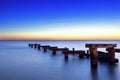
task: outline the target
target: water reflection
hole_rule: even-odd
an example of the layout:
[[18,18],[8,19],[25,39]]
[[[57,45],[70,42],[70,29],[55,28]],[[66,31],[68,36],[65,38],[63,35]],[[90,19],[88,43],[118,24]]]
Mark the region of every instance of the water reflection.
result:
[[91,77],[92,79],[90,80],[99,80],[98,76],[98,72],[97,68],[91,68]]
[[109,63],[108,68],[108,72],[109,76],[108,74],[109,78],[110,76],[109,80],[117,80],[117,74],[115,73],[117,73],[116,69],[118,69],[118,65],[117,64],[111,65]]
[[[61,52],[57,52],[56,56],[53,56],[51,51],[43,52],[43,49],[42,49],[38,51],[27,47],[27,43],[38,43],[35,41],[25,41],[9,42],[8,40],[9,44],[9,45],[4,42],[0,42],[0,80],[119,80],[120,78],[120,63],[117,64],[119,65],[110,65],[106,63],[100,62],[98,60],[98,68],[96,69],[91,69],[90,64],[90,59],[84,58],[79,59],[78,55],[69,55],[69,57],[68,61],[64,61],[64,56]],[[67,46],[72,49],[73,47],[76,49],[85,49],[84,47],[85,43],[98,42],[99,44],[99,41],[73,41],[72,40],[71,45],[69,41],[39,41],[37,42],[46,45],[44,44],[49,44],[54,46],[58,45],[58,47],[63,47]],[[116,57],[120,59],[120,55],[119,53]],[[120,43],[120,41],[119,41],[115,43]],[[108,43],[108,41],[103,41],[103,42],[107,42]],[[109,41],[111,44],[112,42],[113,41]]]

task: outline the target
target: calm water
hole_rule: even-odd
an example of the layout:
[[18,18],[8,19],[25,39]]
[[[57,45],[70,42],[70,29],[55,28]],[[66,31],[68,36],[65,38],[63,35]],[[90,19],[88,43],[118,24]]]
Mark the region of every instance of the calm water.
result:
[[[47,51],[46,53],[41,50],[39,51],[32,48],[28,47],[27,43],[40,43],[44,45],[48,44],[52,46],[65,47],[69,47],[67,48],[72,49],[73,47],[76,49],[87,50],[87,48],[85,48],[85,43],[114,43],[119,44],[116,46],[120,48],[120,41],[72,41],[68,40],[70,41],[0,41],[0,80],[120,80],[120,62],[118,64],[114,65],[113,66],[106,63],[98,62],[98,68],[95,70],[91,69],[89,59],[86,58],[80,59],[77,55],[73,56],[71,55],[70,54],[68,62],[64,61],[64,57],[62,53],[58,51],[56,56],[52,56],[51,51]],[[119,58],[120,61],[120,54],[120,53],[116,53],[116,58]],[[105,49],[104,49],[100,49],[98,50],[105,51]]]

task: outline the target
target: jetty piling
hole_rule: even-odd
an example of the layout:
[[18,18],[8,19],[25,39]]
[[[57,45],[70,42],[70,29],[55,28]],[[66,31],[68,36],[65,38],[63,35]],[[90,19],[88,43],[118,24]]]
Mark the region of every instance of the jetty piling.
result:
[[115,52],[114,47],[116,47],[116,44],[88,44],[84,45],[88,48],[89,48],[90,52],[90,58],[91,66],[95,68],[97,68],[98,55],[97,48],[107,48],[108,52],[108,60],[110,63],[114,63],[115,56]]
[[112,48],[108,48],[106,49],[108,52],[108,59],[109,63],[114,64],[115,62],[115,50],[113,46]]
[[67,48],[57,48],[59,47],[53,49],[53,55],[56,55],[57,50],[58,51],[62,51],[62,53],[67,50],[69,49]]
[[87,52],[85,55],[88,59],[90,57],[90,53],[89,55],[90,51],[88,49]]
[[75,48],[71,49],[74,51],[75,51]]
[[40,44],[37,46],[38,50],[40,50],[41,49]]
[[39,44],[34,44],[34,48],[37,48],[37,45]]
[[56,51],[57,47],[50,47],[49,49],[51,50],[53,55],[56,55]]
[[68,60],[68,51],[66,50],[67,51],[63,51],[65,61],[66,60]]
[[[79,55],[79,58],[82,58],[86,56],[88,59],[90,56],[90,63],[92,68],[97,68],[97,61],[100,60],[105,62],[109,62],[111,64],[118,63],[119,60],[117,59],[115,59],[115,52],[120,52],[120,49],[116,48],[115,48],[117,44],[87,44],[84,46],[90,49],[86,51],[88,52],[86,52],[83,50],[75,50],[75,48],[72,48],[72,50],[68,50],[70,49],[66,47],[64,48],[59,48],[56,46],[52,47],[54,46],[45,45],[37,44],[28,44],[29,47],[33,48],[37,48],[39,50],[42,48],[45,53],[47,50],[47,49],[51,50],[53,55],[56,55],[57,50],[58,51],[62,51],[62,52],[64,55],[64,59],[67,60],[68,60],[69,56],[69,54],[75,55],[75,54]],[[97,52],[97,48],[106,48],[107,54],[106,52],[98,51]]]
[[46,50],[49,49],[50,46],[48,45],[41,45],[43,46],[39,46],[39,48],[42,48],[44,52],[48,51]]
[[35,45],[33,44],[28,44],[29,47],[33,47]]

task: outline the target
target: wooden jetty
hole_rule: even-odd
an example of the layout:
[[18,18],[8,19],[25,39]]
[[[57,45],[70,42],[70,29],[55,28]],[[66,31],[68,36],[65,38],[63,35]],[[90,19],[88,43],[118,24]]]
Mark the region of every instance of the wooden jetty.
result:
[[33,47],[36,48],[41,45],[39,44],[28,44],[29,47]]
[[117,44],[88,44],[84,45],[88,48],[89,48],[90,54],[90,58],[91,66],[96,68],[97,67],[98,55],[97,48],[106,48],[106,49],[108,52],[108,59],[109,63],[115,63],[115,51],[114,46],[115,48]]
[[49,50],[50,46],[48,45],[44,45],[39,47],[43,48],[44,52],[46,52],[48,48]]
[[69,50],[69,49],[65,47],[66,48],[60,48],[54,47],[53,49],[53,47],[49,50],[51,50],[53,55],[56,55],[57,50],[58,51],[62,51],[63,52]]
[[68,50],[67,50],[63,51],[63,52],[65,60],[69,60],[68,59],[69,54],[74,54],[72,55],[77,54],[78,54],[80,58],[84,57],[85,53],[85,51],[81,50],[72,50],[74,51]]
[[[58,51],[62,51],[62,52],[64,55],[65,60],[68,60],[69,56],[69,54],[75,55],[75,54],[79,55],[80,58],[86,57],[89,58],[90,56],[90,61],[92,69],[93,68],[97,68],[97,61],[100,60],[105,62],[109,62],[109,63],[113,64],[119,61],[117,60],[119,59],[115,59],[115,52],[119,52],[120,54],[120,49],[116,48],[115,48],[117,44],[86,44],[85,47],[90,49],[86,51],[88,52],[86,52],[83,50],[76,50],[73,48],[72,50],[68,50],[70,49],[66,47],[64,48],[59,48],[56,46],[43,45],[39,44],[28,44],[28,46],[34,48],[38,48],[38,50],[43,49],[45,53],[47,50],[47,49],[52,51],[52,54],[55,55],[56,55],[57,50]],[[106,48],[106,51],[108,52],[97,51],[98,48]]]

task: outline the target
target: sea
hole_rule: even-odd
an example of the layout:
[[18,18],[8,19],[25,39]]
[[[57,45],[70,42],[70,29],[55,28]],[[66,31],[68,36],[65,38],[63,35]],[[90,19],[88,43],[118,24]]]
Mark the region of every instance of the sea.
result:
[[[85,44],[89,43],[94,44],[117,44],[117,47],[115,48],[120,48],[120,40],[0,40],[0,80],[120,80],[120,62],[116,63],[117,64],[111,65],[109,63],[98,61],[98,67],[95,69],[91,68],[90,63],[90,59],[85,57],[83,58],[79,58],[78,55],[69,55],[69,57],[68,61],[66,61],[64,60],[64,56],[61,51],[58,51],[56,55],[52,55],[51,51],[49,50],[46,51],[48,52],[44,52],[42,49],[40,50],[35,49],[28,46],[29,43],[35,43],[43,45],[58,46],[56,47],[62,48],[66,47],[72,50],[72,48],[75,48],[75,50],[87,50],[89,49],[85,47]],[[115,52],[115,57],[119,59],[119,62],[120,60],[120,53]],[[106,49],[102,48],[99,49],[99,51],[105,51],[106,53]]]

